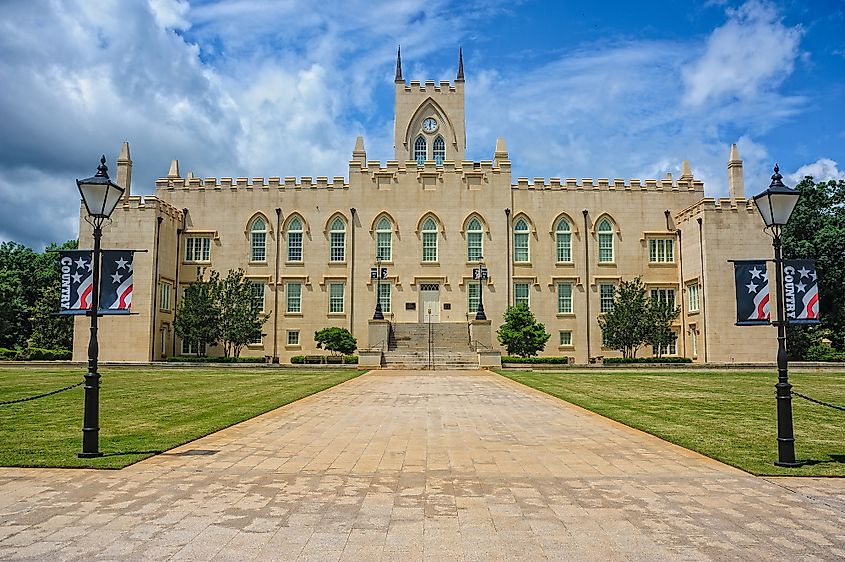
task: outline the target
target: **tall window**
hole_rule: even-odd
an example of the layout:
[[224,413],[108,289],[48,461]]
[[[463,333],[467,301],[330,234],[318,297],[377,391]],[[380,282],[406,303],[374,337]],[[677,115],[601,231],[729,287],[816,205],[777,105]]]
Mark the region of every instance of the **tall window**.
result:
[[472,218],[467,226],[467,261],[479,261],[483,255],[483,233],[480,221],[476,218]]
[[476,282],[468,283],[467,287],[468,303],[468,312],[471,314],[477,312],[480,300],[480,283]]
[[251,248],[250,261],[255,262],[262,262],[266,261],[266,248],[267,226],[263,218],[257,217],[253,222],[250,230]]
[[252,306],[255,311],[263,311],[265,303],[265,283],[261,282],[257,282],[253,281],[251,285],[252,293]]
[[697,357],[698,353],[697,336],[699,334],[695,328],[691,328],[689,332],[691,337],[691,341],[692,355]]
[[445,143],[443,137],[438,135],[435,139],[433,143],[433,158],[437,166],[441,166],[445,158]]
[[675,289],[670,289],[661,288],[657,289],[651,289],[650,294],[651,300],[662,303],[667,304],[671,307],[675,307]]
[[297,282],[298,283],[288,283],[286,286],[286,311],[289,313],[301,313],[302,309],[301,305],[302,303],[302,284]]
[[530,306],[529,287],[529,283],[514,283],[514,305],[519,305],[523,303]]
[[614,250],[613,229],[609,220],[605,218],[600,222],[598,229],[598,244],[599,250],[598,261],[602,263],[614,262]]
[[330,261],[335,262],[343,262],[345,259],[345,223],[338,217],[331,223],[330,232]]
[[382,217],[378,222],[376,228],[376,256],[378,260],[385,261],[392,261],[392,225],[389,219]]
[[388,283],[381,283],[378,287],[378,296],[381,307],[383,312],[387,313],[391,312],[391,305],[392,301],[391,296],[391,285]]
[[287,238],[288,246],[288,256],[287,261],[294,262],[301,262],[303,259],[303,223],[297,216],[290,221],[288,228]]
[[166,311],[171,311],[171,297],[172,285],[167,282],[160,282],[160,301],[159,306],[161,310]]
[[185,241],[186,242],[185,261],[194,262],[206,262],[210,261],[210,245],[211,241],[210,237],[188,236]]
[[438,240],[437,225],[432,217],[428,217],[424,222],[422,226],[422,262],[438,262]]
[[676,343],[677,339],[677,335],[673,332],[671,341],[667,345],[655,346],[652,347],[653,355],[677,355],[677,347]]
[[599,284],[600,294],[600,312],[603,313],[609,312],[613,309],[615,290],[615,286],[612,284]]
[[329,313],[344,313],[344,283],[341,282],[337,283],[329,283]]
[[696,283],[687,286],[688,302],[688,308],[690,312],[694,312],[699,311],[699,285]]
[[674,239],[648,239],[649,253],[649,263],[670,263],[674,262]]
[[529,228],[527,222],[521,218],[514,224],[514,262],[529,262]]
[[557,262],[572,262],[571,235],[571,228],[567,220],[561,218],[557,223],[555,232],[557,255]]
[[572,287],[572,283],[557,283],[557,299],[558,303],[557,310],[559,314],[571,314],[573,310]]
[[427,155],[427,144],[425,138],[420,135],[416,140],[414,146],[414,158],[419,166],[423,166],[425,162]]

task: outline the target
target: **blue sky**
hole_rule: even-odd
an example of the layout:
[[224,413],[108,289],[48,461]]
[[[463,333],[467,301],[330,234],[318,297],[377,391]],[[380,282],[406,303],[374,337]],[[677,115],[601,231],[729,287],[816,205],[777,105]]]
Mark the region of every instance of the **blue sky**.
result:
[[0,113],[0,240],[14,240],[36,247],[77,236],[75,178],[92,175],[102,151],[112,166],[123,138],[131,141],[134,194],[152,194],[155,178],[166,174],[171,158],[199,176],[345,176],[356,134],[365,136],[369,159],[392,159],[393,80],[396,46],[401,43],[406,80],[454,80],[459,46],[465,57],[468,159],[491,159],[497,136],[505,137],[516,177],[662,178],[688,158],[710,197],[726,195],[726,164],[730,143],[738,143],[745,165],[747,194],[765,189],[774,162],[778,161],[789,183],[809,173],[820,179],[845,177],[845,34],[845,4],[841,1],[582,2],[401,0],[285,1],[88,0],[0,2]]

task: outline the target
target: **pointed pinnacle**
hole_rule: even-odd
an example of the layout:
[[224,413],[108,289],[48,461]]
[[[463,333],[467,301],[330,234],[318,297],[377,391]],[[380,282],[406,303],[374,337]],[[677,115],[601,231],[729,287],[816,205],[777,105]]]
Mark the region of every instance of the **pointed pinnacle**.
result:
[[405,81],[404,80],[402,72],[401,59],[401,45],[399,45],[397,53],[396,69],[395,74],[395,82]]
[[464,71],[462,55],[462,46],[459,50],[459,61],[456,81],[465,81],[464,75]]

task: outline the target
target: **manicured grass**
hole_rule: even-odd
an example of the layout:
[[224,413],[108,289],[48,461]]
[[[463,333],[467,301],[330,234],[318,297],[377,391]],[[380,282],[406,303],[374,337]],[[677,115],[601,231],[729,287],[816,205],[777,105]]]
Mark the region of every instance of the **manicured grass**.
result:
[[[81,386],[59,394],[23,403],[0,406],[0,466],[120,468],[353,378],[364,372],[350,369],[318,370],[219,367],[209,368],[104,367],[99,370],[102,376],[100,394],[100,450],[106,455],[96,459],[77,459],[80,449],[84,390]],[[85,368],[64,366],[37,368],[17,366],[0,366],[0,401],[11,400],[59,389],[82,380]]]
[[[707,372],[674,372],[598,371],[557,373],[501,370],[502,375],[612,419],[758,475],[845,476],[845,412],[819,406],[795,397],[793,403],[796,457],[807,464],[798,469],[784,469],[772,465],[777,458],[775,389],[776,373],[723,371]],[[796,391],[824,401],[840,405],[845,404],[845,373],[791,373],[790,380]]]

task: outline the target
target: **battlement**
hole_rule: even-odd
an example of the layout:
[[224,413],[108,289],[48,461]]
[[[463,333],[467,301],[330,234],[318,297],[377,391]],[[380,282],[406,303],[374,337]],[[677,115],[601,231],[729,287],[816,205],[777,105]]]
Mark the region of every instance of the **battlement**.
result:
[[704,213],[711,212],[732,212],[736,213],[743,212],[754,214],[756,210],[752,199],[737,198],[735,199],[729,198],[704,198],[691,206],[678,212],[675,216],[676,222],[689,221]]
[[182,220],[183,212],[177,208],[163,200],[151,195],[142,196],[141,195],[131,196],[117,209],[148,211],[159,211],[161,215],[167,216],[175,220]]
[[405,92],[412,92],[429,93],[433,92],[442,93],[459,93],[463,88],[463,82],[458,82],[452,83],[448,81],[440,81],[439,83],[431,80],[423,82],[413,80],[409,82],[401,82],[396,85],[403,87]]
[[244,177],[234,178],[229,177],[217,178],[210,177],[204,178],[180,178],[164,177],[156,180],[156,190],[179,190],[183,189],[198,190],[230,190],[235,191],[241,189],[247,190],[294,189],[348,189],[349,185],[342,176],[336,176],[330,179],[326,176],[318,176],[314,178],[310,176],[304,176],[300,178],[292,177],[269,177],[265,183],[265,178],[259,177],[248,178]]
[[491,160],[485,160],[478,162],[465,160],[461,161],[445,160],[439,167],[434,160],[427,160],[421,167],[413,160],[402,162],[395,160],[389,160],[384,163],[380,161],[368,161],[364,163],[353,159],[349,163],[350,174],[369,174],[374,176],[387,174],[391,175],[402,174],[416,175],[420,173],[426,174],[451,173],[457,174],[480,173],[510,173],[510,160],[499,160],[495,162]]
[[650,179],[645,180],[635,179],[630,180],[599,178],[594,182],[593,178],[583,178],[580,182],[574,178],[550,178],[547,183],[545,178],[536,177],[531,180],[520,176],[512,186],[513,189],[544,190],[591,190],[614,191],[657,191],[680,192],[704,192],[704,185],[701,180],[689,179],[681,179],[675,180],[667,178],[662,180]]

